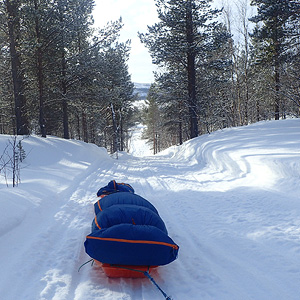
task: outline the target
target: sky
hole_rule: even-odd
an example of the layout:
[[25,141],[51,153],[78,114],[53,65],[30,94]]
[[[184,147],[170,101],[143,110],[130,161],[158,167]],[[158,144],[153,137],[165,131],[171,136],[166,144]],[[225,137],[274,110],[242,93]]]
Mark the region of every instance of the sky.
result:
[[121,41],[131,40],[131,49],[129,61],[128,63],[132,81],[139,83],[150,83],[154,82],[153,72],[156,68],[152,63],[150,55],[147,49],[140,41],[138,37],[138,32],[145,33],[147,32],[147,25],[153,25],[158,20],[156,11],[155,0],[97,0],[93,14],[96,26],[101,27],[105,26],[107,22],[116,20],[122,17],[123,23],[124,25],[121,31],[120,40]]
[[[131,52],[128,64],[132,81],[138,83],[154,83],[154,78],[153,71],[156,71],[156,66],[152,64],[152,60],[147,48],[141,43],[138,37],[138,32],[145,33],[147,32],[147,26],[151,26],[158,22],[157,12],[155,4],[155,0],[96,0],[93,14],[96,27],[103,27],[110,21],[114,21],[122,17],[124,26],[123,27],[120,34],[120,41],[122,42],[131,39]],[[214,0],[213,4],[218,7],[229,5],[233,7],[238,3],[230,0]],[[241,2],[247,0],[238,0]]]

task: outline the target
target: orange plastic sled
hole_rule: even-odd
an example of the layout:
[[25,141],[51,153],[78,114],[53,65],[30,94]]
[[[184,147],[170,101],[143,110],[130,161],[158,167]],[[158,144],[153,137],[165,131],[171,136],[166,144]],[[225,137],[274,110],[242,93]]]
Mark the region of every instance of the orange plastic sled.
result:
[[144,272],[148,271],[149,274],[153,269],[157,267],[158,266],[149,266],[151,267],[145,266],[139,266],[123,265],[117,266],[99,262],[99,261],[95,260],[96,263],[101,266],[103,270],[107,277],[112,278],[145,278]]

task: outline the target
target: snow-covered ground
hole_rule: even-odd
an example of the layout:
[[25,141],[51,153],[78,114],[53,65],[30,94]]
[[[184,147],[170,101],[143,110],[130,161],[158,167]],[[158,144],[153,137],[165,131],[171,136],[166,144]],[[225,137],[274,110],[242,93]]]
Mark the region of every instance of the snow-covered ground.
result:
[[130,135],[129,144],[128,142],[129,153],[134,156],[141,157],[148,156],[153,154],[153,150],[150,149],[150,146],[148,142],[147,144],[147,140],[143,139],[142,138],[143,131],[145,130],[146,126],[142,124],[137,124],[131,128],[129,133]]
[[[90,230],[97,190],[113,179],[131,184],[137,193],[152,202],[165,222],[170,236],[180,247],[178,260],[153,272],[153,276],[162,289],[175,300],[280,300],[284,299],[299,300],[300,290],[300,119],[278,121],[262,122],[250,126],[228,129],[196,138],[179,147],[174,147],[156,156],[139,157],[128,154],[120,155],[118,160],[111,159],[104,149],[77,141],[68,141],[52,137],[47,138],[29,137],[22,142],[27,154],[26,162],[21,172],[21,183],[17,188],[7,187],[2,177],[0,184],[0,298],[4,300],[107,300],[157,300],[164,298],[148,279],[108,279],[99,267],[86,265],[78,273],[78,267],[89,259],[84,250],[83,243]],[[5,146],[8,136],[0,136],[0,156]]]

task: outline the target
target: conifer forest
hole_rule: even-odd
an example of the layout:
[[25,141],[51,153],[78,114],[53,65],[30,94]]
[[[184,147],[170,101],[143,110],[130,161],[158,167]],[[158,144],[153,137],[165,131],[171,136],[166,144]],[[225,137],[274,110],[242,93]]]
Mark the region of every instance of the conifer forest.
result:
[[52,135],[68,139],[78,139],[107,148],[110,153],[127,150],[129,129],[138,121],[148,126],[144,136],[151,142],[154,154],[172,145],[178,145],[189,139],[223,128],[245,125],[264,120],[300,117],[300,0],[239,0],[220,9],[214,8],[212,0],[152,0],[156,3],[158,22],[149,25],[146,32],[136,32],[142,44],[148,49],[153,62],[158,68],[148,93],[144,109],[140,112],[133,104],[137,97],[128,69],[128,63],[131,47],[130,41],[120,42],[119,37],[123,24],[122,19],[112,20],[102,28],[95,28],[93,12],[95,0],[0,0],[0,134],[25,135],[35,134],[45,137]]

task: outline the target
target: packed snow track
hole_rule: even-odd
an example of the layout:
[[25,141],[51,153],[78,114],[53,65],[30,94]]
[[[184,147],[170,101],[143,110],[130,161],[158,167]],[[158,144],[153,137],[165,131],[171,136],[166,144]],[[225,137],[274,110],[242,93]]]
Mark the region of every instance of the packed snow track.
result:
[[[3,177],[0,182],[0,267],[0,295],[3,300],[154,300],[164,299],[162,295],[148,279],[108,279],[99,266],[84,265],[78,273],[78,268],[89,259],[84,250],[83,244],[94,216],[93,208],[97,190],[113,179],[133,185],[136,193],[150,201],[157,209],[165,223],[170,236],[180,247],[178,259],[166,266],[162,266],[153,272],[153,277],[162,289],[175,300],[298,300],[300,293],[300,128],[300,119],[264,122],[248,126],[223,130],[191,140],[178,147],[173,147],[158,155],[142,157],[120,152],[118,160],[109,157],[104,149],[77,141],[67,141],[52,137],[45,139],[30,137],[22,141],[27,154],[26,162],[21,172],[21,183],[17,188],[7,187]],[[1,135],[0,140],[0,153],[10,137]]]

